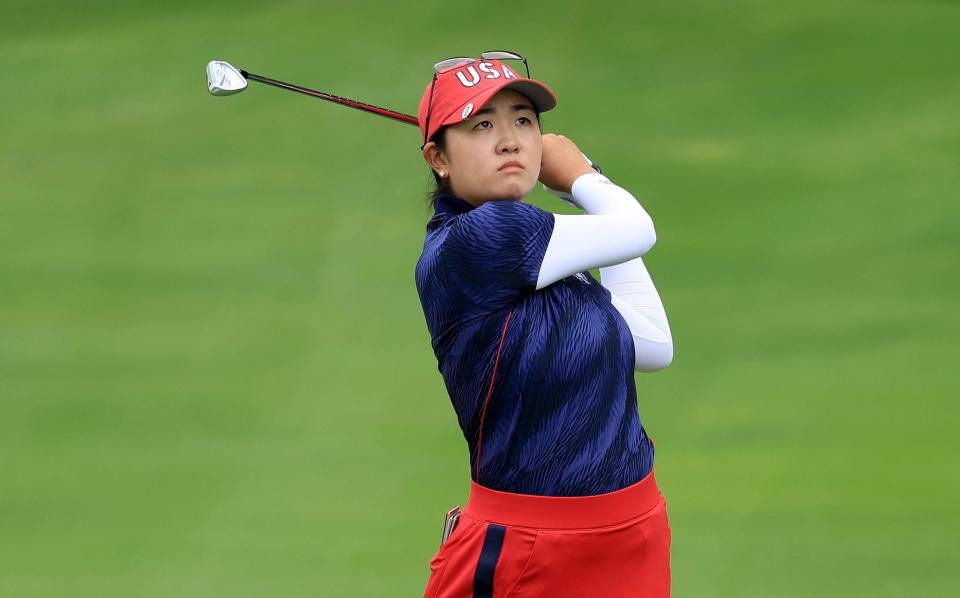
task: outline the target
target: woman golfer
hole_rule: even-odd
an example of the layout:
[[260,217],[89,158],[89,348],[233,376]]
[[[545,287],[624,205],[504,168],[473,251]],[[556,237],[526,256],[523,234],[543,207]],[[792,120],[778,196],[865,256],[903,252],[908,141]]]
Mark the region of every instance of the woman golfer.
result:
[[[485,52],[480,59],[456,58],[439,62],[418,106],[424,157],[436,177],[435,212],[427,225],[423,252],[416,266],[416,282],[438,365],[469,448],[472,481],[468,500],[455,527],[431,561],[425,598],[474,597],[666,597],[670,591],[670,533],[665,502],[653,474],[654,448],[638,417],[634,372],[664,369],[673,359],[672,339],[660,299],[641,258],[656,243],[652,220],[632,195],[592,168],[572,140],[540,131],[539,114],[555,107],[557,98],[545,84],[520,75],[504,61],[523,58],[506,52]],[[582,215],[552,214],[523,201],[539,181],[587,213]],[[599,283],[588,271],[600,267]]]

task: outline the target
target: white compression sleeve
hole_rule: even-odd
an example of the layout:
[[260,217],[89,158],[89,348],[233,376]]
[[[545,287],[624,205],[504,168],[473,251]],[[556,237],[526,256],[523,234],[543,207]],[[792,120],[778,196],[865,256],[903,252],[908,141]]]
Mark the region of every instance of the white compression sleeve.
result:
[[673,360],[673,345],[671,333],[662,302],[651,278],[641,258],[636,258],[622,264],[605,268],[600,268],[601,282],[610,292],[613,305],[622,314],[630,329],[633,337],[635,350],[635,370],[646,372],[655,371],[667,367]]
[[653,371],[662,369],[671,363],[673,355],[672,337],[660,297],[641,258],[654,245],[656,238],[652,220],[633,196],[601,174],[592,173],[579,176],[572,187],[573,197],[589,214],[577,216],[555,214],[555,227],[544,256],[536,288],[540,289],[569,275],[596,267],[600,268],[601,282],[611,293],[612,304],[621,314],[631,330],[635,349],[635,371]]
[[572,192],[575,199],[586,211],[588,215],[568,215],[554,214],[555,225],[541,265],[536,287],[540,289],[567,276],[596,267],[611,266],[644,255],[657,241],[652,219],[630,193],[614,184],[604,175],[597,173],[579,175],[573,184]]

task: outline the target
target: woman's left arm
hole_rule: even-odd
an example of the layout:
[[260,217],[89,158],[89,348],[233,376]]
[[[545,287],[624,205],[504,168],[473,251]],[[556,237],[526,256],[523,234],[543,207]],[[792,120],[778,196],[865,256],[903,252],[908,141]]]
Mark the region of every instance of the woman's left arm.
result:
[[[583,209],[589,214],[606,214],[623,219],[614,226],[593,226],[590,221],[598,216],[579,216],[555,215],[556,224],[541,268],[539,288],[552,281],[584,268],[596,266],[602,253],[609,252],[606,246],[615,246],[643,240],[641,232],[646,231],[652,240],[643,242],[652,246],[654,237],[652,220],[630,193],[600,174],[586,174],[577,179],[571,195],[548,189],[566,201]],[[607,262],[599,267],[601,284],[610,291],[612,304],[621,314],[631,330],[635,349],[634,370],[645,372],[657,371],[671,364],[673,357],[673,343],[670,328],[660,296],[641,257],[634,253],[632,257],[616,264]],[[650,225],[619,230],[620,225],[628,226],[628,217],[640,217],[648,221]]]
[[636,258],[621,264],[600,269],[601,284],[610,291],[612,304],[622,315],[630,328],[635,348],[635,370],[645,372],[657,371],[671,364],[673,357],[673,343],[670,328],[660,296],[641,258]]
[[548,134],[543,136],[543,154],[540,177],[545,186],[566,201],[586,211],[587,215],[554,215],[554,226],[540,269],[537,284],[538,289],[573,273],[595,267],[600,269],[601,283],[610,293],[612,304],[621,314],[631,330],[635,349],[634,370],[648,372],[666,368],[673,360],[673,341],[662,302],[641,257],[656,243],[656,235],[652,219],[631,194],[594,170],[589,160],[572,141],[561,135]]

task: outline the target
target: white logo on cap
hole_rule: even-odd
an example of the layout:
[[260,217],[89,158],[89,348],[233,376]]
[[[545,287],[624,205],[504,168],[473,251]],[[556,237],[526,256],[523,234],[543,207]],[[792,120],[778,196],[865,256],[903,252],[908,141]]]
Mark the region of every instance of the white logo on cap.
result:
[[463,120],[467,120],[472,112],[474,106],[472,103],[468,103],[463,109],[461,115]]
[[499,72],[494,69],[495,65],[491,63],[487,62],[482,62],[478,64],[479,69],[486,74],[486,78],[491,79],[495,79],[501,76]]
[[[472,87],[480,83],[481,77],[473,65],[466,66],[466,71],[469,75],[469,80],[466,76],[463,69],[456,71],[456,75],[461,84],[465,87]],[[484,78],[489,79],[495,79],[500,78],[501,73],[497,71],[493,63],[485,62],[481,62],[478,66],[485,75]],[[517,75],[505,65],[501,64],[502,76],[506,79],[518,79]]]
[[471,87],[477,84],[480,80],[480,76],[477,72],[472,65],[467,67],[467,72],[471,75],[471,79],[468,81],[464,74],[462,70],[455,72],[462,85],[466,87]]

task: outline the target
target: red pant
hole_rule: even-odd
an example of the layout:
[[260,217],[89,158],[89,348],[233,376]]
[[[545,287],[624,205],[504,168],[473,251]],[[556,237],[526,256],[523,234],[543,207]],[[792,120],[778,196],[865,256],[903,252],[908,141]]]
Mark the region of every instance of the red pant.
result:
[[457,527],[430,561],[431,574],[426,587],[425,598],[509,598],[532,597],[571,598],[592,597],[615,598],[623,597],[662,598],[670,595],[670,572],[669,555],[671,539],[665,501],[651,471],[644,479],[631,486],[611,493],[579,497],[553,497],[499,492],[471,482],[470,495]]

